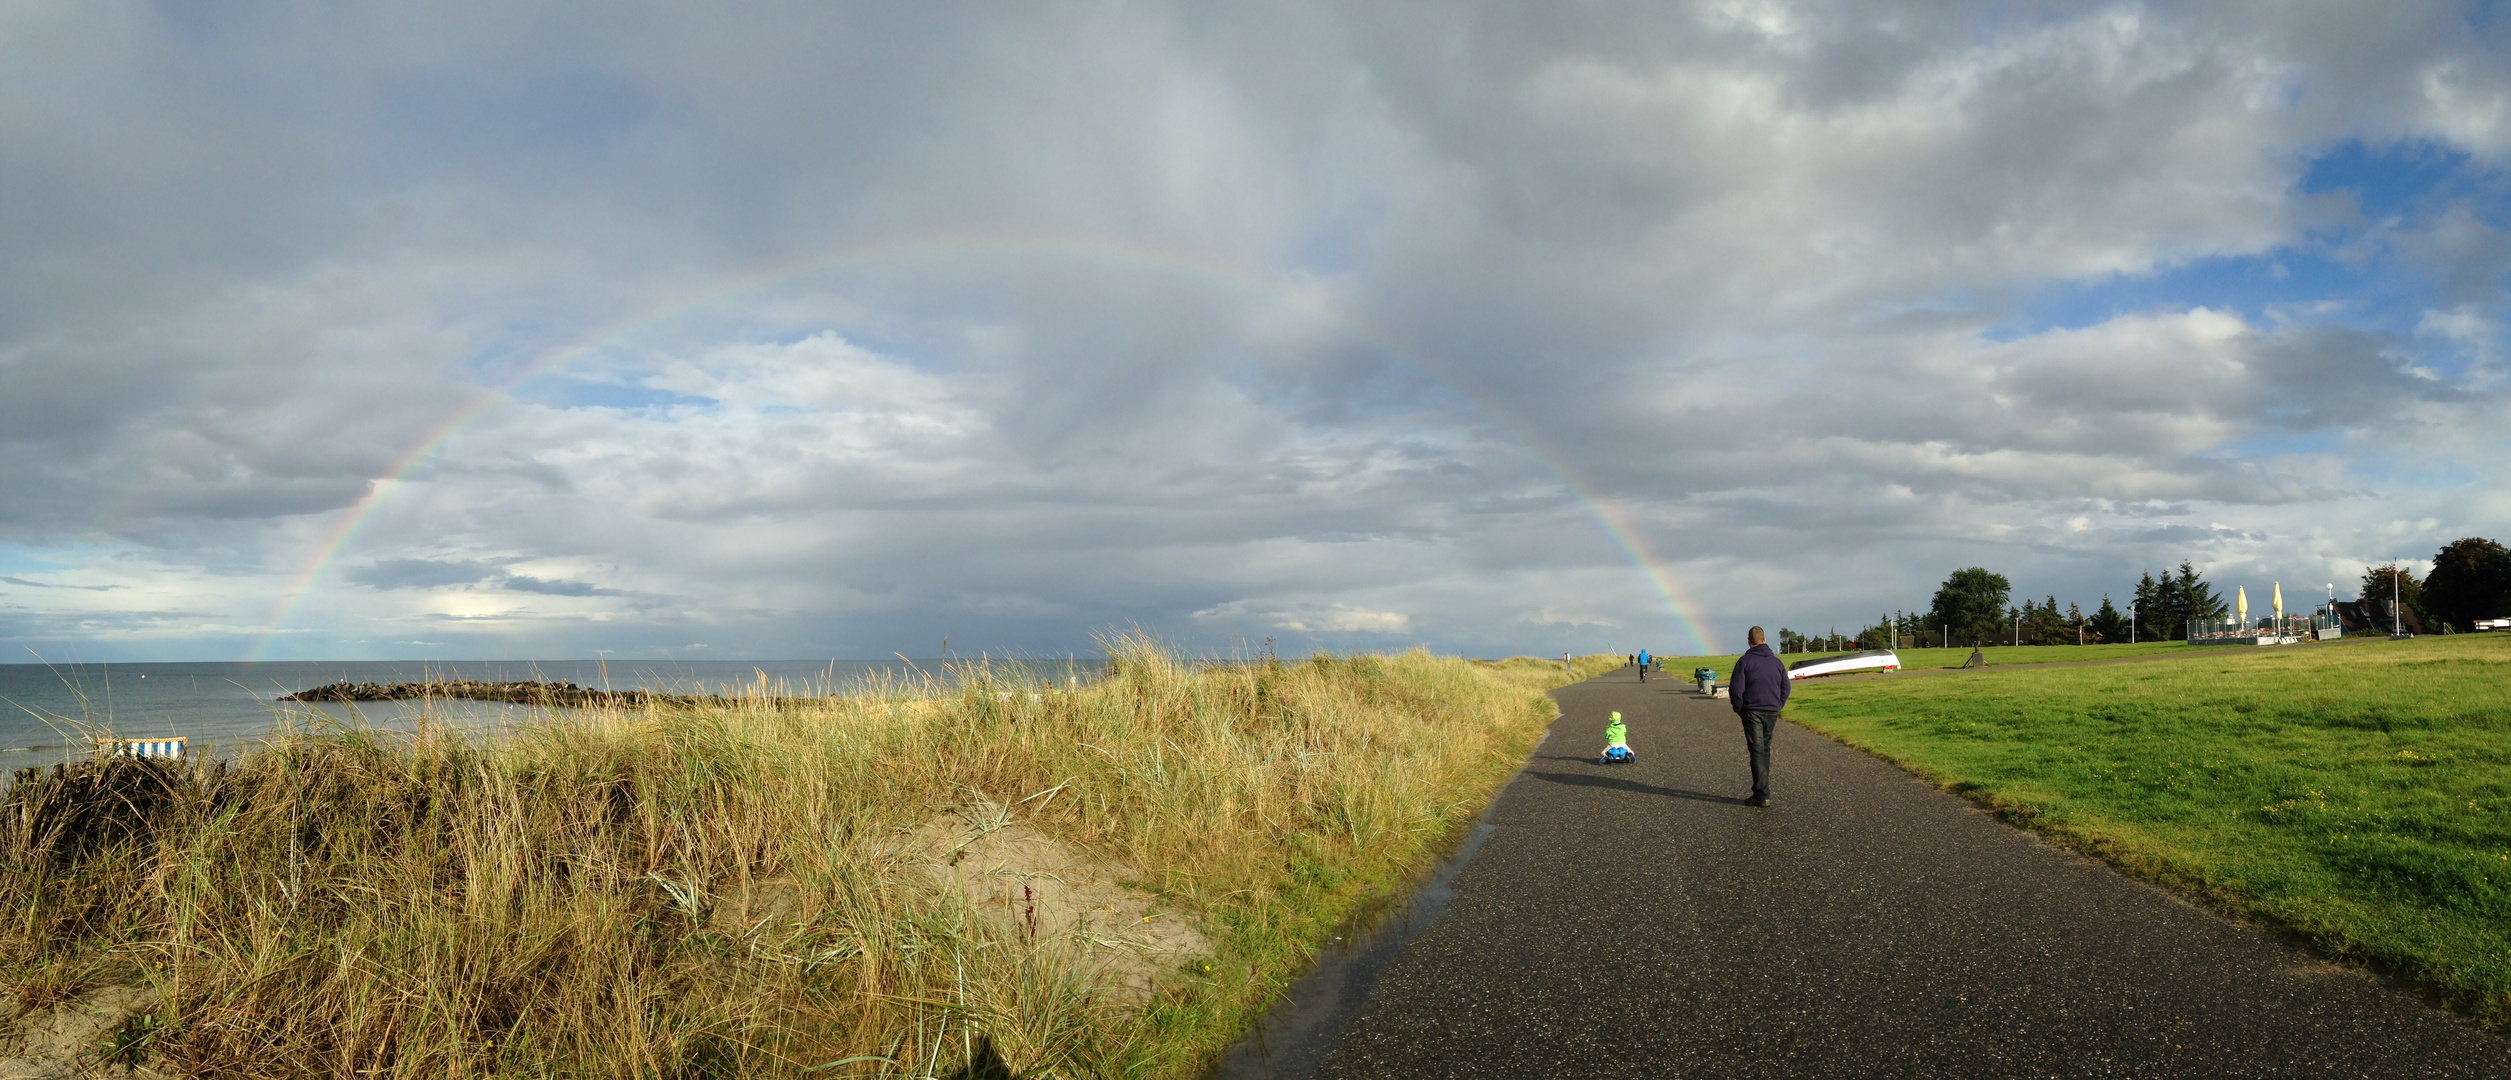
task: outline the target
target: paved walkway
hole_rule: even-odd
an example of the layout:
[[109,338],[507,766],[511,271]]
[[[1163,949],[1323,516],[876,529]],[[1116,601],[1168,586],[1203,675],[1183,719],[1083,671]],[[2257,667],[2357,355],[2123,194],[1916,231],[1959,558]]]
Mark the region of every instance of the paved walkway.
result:
[[[1776,741],[1772,808],[1742,806],[1749,784],[1739,729],[1727,706],[1670,677],[1640,685],[1629,669],[1557,691],[1565,715],[1493,808],[1494,833],[1458,875],[1445,917],[1401,951],[1326,1059],[1322,1077],[2273,1076],[2511,1076],[2511,1041],[2248,927],[2241,927],[2012,828],[1878,760],[1785,723]],[[1606,709],[1624,712],[1639,762],[1610,768],[1595,764]]]

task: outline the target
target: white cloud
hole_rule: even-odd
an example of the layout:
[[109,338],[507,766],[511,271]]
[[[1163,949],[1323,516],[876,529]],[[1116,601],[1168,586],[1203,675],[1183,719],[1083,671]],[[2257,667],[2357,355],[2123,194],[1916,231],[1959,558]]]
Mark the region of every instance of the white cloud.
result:
[[2511,80],[2504,79],[2498,64],[2483,76],[2471,70],[2467,62],[2454,60],[2434,65],[2422,72],[2422,91],[2430,110],[2428,122],[2446,140],[2482,155],[2499,158],[2511,149]]
[[1410,631],[1412,619],[1404,613],[1361,609],[1344,606],[1306,606],[1293,610],[1260,610],[1248,601],[1239,600],[1194,612],[1195,619],[1234,621],[1251,617],[1270,628],[1295,632],[1400,634]]

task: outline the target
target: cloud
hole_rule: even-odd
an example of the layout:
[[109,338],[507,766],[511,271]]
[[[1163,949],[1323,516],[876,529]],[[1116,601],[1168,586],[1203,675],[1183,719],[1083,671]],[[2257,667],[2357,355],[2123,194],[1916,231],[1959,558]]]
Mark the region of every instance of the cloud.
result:
[[12,576],[0,576],[0,582],[28,587],[50,589],[74,589],[99,592],[110,591],[128,587],[120,584],[84,585],[40,582]]
[[1411,616],[1398,612],[1369,610],[1343,606],[1302,605],[1299,609],[1258,611],[1246,601],[1234,601],[1193,613],[1195,618],[1237,621],[1250,616],[1274,629],[1308,633],[1339,634],[1361,633],[1380,634],[1399,634],[1409,632],[1412,624]]
[[1558,626],[1574,628],[1591,626],[1600,627],[1610,627],[1615,625],[1610,619],[1573,612],[1562,611],[1551,607],[1545,607],[1528,620],[1536,625],[1545,626]]
[[469,560],[443,560],[399,558],[378,560],[353,569],[346,574],[347,581],[379,589],[431,588],[477,583],[500,577],[505,573],[502,568],[485,562]]
[[501,586],[512,591],[559,596],[614,596],[623,595],[620,590],[602,587],[584,582],[568,580],[546,580],[528,576],[517,575],[504,578]]
[[1392,1],[1359,5],[795,9],[707,15],[451,3],[413,20],[350,9],[231,11],[199,18],[26,7],[0,15],[0,570],[86,582],[22,593],[24,633],[150,649],[316,656],[419,638],[484,655],[669,654],[701,639],[722,655],[926,655],[943,638],[1054,653],[1137,623],[1216,649],[1247,635],[1545,654],[1662,634],[1661,652],[1759,623],[1815,624],[1919,602],[1951,566],[1993,565],[2028,591],[2075,600],[2166,562],[2302,575],[2506,530],[2501,329],[2507,320],[2502,30],[2449,5],[1976,7],[1704,2],[1529,11]]
[[623,591],[586,582],[513,574],[496,562],[479,560],[385,559],[351,569],[345,576],[348,581],[381,590],[402,589],[434,589],[487,583],[509,591],[568,597],[623,596]]

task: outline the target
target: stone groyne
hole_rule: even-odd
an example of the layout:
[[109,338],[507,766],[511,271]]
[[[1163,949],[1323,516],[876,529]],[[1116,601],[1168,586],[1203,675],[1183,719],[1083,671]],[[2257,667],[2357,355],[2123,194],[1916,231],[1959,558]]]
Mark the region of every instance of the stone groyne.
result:
[[390,684],[337,682],[281,696],[280,701],[307,702],[346,702],[432,699],[488,701],[541,706],[570,707],[690,703],[699,699],[642,690],[606,690],[582,687],[570,682],[486,682],[473,679]]

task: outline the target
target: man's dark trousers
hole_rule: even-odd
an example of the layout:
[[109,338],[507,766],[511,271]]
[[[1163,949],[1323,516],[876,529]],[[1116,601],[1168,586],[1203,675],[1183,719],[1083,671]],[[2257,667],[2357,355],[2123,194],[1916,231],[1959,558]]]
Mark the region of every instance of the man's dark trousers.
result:
[[1765,799],[1770,795],[1770,760],[1771,746],[1779,716],[1778,712],[1746,711],[1740,715],[1749,754],[1753,796]]

